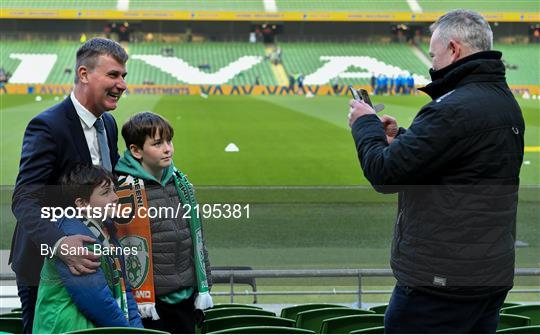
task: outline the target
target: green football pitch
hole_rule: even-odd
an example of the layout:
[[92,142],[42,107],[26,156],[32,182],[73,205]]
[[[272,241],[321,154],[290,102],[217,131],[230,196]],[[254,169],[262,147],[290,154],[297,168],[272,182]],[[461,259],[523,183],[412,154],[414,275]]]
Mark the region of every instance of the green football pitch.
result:
[[[212,265],[245,265],[260,269],[338,268],[388,268],[389,251],[396,210],[396,196],[376,194],[368,185],[360,168],[346,118],[348,111],[348,97],[316,97],[309,99],[303,97],[245,96],[152,96],[141,95],[124,97],[114,115],[120,126],[131,114],[142,111],[153,111],[166,117],[174,126],[175,165],[186,173],[196,188],[199,203],[238,203],[250,205],[250,216],[237,219],[209,219],[203,224]],[[52,96],[45,96],[37,103],[34,96],[1,96],[1,149],[2,215],[0,249],[9,248],[14,222],[10,208],[10,194],[17,174],[22,138],[26,124],[35,115],[59,101]],[[521,172],[521,188],[518,216],[518,239],[529,246],[517,249],[517,267],[540,267],[540,239],[539,217],[540,181],[540,152],[526,152]],[[406,97],[373,97],[374,102],[386,104],[385,113],[396,117],[401,126],[409,125],[419,108],[429,101],[426,96]],[[540,107],[537,100],[519,100],[526,122],[526,147],[540,147]],[[233,143],[239,148],[239,152],[226,152],[224,148]]]

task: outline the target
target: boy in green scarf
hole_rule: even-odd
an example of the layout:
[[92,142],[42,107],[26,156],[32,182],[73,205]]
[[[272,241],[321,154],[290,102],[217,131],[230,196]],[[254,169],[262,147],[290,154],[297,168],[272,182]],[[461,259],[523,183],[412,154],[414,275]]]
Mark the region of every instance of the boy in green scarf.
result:
[[116,204],[118,198],[115,193],[113,175],[101,167],[78,164],[61,178],[63,195],[69,206],[80,210],[81,217],[64,216],[57,222],[58,226],[67,236],[81,234],[89,237],[94,240],[93,244],[86,245],[86,250],[100,253],[100,266],[95,273],[74,276],[66,264],[59,259],[57,255],[72,251],[61,245],[56,252],[47,255],[42,269],[33,324],[33,333],[53,334],[99,327],[133,327],[142,328],[141,318],[129,284],[126,279],[124,260],[127,251],[120,248],[120,242],[116,239],[114,224],[105,218],[111,217],[106,211],[111,209],[110,205]]
[[[120,240],[124,246],[138,247],[146,257],[134,257],[126,259],[128,276],[133,287],[145,327],[175,333],[194,333],[196,323],[201,323],[201,310],[212,307],[212,300],[209,294],[210,267],[202,233],[201,221],[195,211],[189,211],[197,205],[192,186],[184,175],[174,167],[172,160],[174,149],[172,142],[174,132],[172,127],[162,116],[149,112],[142,112],[131,117],[122,127],[122,135],[126,143],[126,151],[116,166],[116,171],[120,176],[119,203],[130,206],[134,214],[132,218],[117,223]],[[174,215],[165,210],[170,208],[178,212]]]

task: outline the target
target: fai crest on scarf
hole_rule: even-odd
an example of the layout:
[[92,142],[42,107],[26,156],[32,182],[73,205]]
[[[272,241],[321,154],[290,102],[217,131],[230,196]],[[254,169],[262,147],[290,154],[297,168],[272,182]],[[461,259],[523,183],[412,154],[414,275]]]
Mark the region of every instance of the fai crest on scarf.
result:
[[121,244],[124,248],[130,248],[133,252],[129,255],[125,255],[126,269],[127,276],[133,288],[137,289],[141,287],[148,275],[150,262],[149,261],[149,249],[147,240],[139,236],[126,236],[119,240]]

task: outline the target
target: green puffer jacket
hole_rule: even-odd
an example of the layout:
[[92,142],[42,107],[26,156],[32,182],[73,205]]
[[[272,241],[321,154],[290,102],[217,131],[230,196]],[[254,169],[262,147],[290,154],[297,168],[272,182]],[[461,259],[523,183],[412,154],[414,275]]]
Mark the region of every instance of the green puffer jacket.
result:
[[58,259],[55,258],[51,259],[46,258],[42,269],[33,327],[33,333],[44,334],[52,334],[81,329],[95,328],[96,326],[82,314],[71,298],[67,290],[63,284],[60,276],[54,264]]
[[[143,327],[136,303],[131,292],[131,288],[123,273],[126,285],[126,293],[128,312],[127,317],[119,306],[112,289],[113,283],[114,259],[110,256],[101,255],[100,260],[101,265],[95,273],[77,276],[73,275],[68,268],[58,257],[46,258],[42,268],[33,324],[33,333],[54,334],[83,329],[102,327]],[[95,236],[80,220],[63,218],[58,221],[58,225],[67,236],[81,234],[91,237]],[[120,244],[115,238],[110,237],[116,246]],[[124,264],[124,256],[120,255],[121,264]],[[92,252],[93,246],[88,244],[88,249]],[[125,265],[121,265],[124,273]]]

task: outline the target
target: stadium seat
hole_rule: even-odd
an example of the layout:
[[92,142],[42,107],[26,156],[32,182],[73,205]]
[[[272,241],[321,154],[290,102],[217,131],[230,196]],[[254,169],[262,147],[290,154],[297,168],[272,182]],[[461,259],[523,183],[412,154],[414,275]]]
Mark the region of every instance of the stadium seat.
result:
[[373,311],[378,314],[384,314],[388,306],[388,304],[383,304],[381,305],[377,305],[369,308],[369,310]]
[[14,318],[16,317],[9,318],[5,317],[7,318],[0,318],[0,331],[3,332],[10,333],[19,334],[23,333],[23,327],[22,318]]
[[334,308],[328,308],[318,309],[301,312],[297,314],[296,323],[296,327],[311,330],[317,332],[321,329],[321,325],[324,320],[337,317],[354,315],[369,314],[376,314],[372,311],[363,310],[344,307],[336,307]]
[[529,326],[530,324],[530,318],[524,316],[507,314],[501,314],[497,329],[498,330],[503,330],[501,329],[520,327]]
[[151,329],[140,328],[124,327],[97,327],[99,328],[94,328],[78,330],[69,332],[66,332],[66,334],[168,334],[167,332]]
[[253,326],[273,326],[290,327],[294,327],[294,321],[292,320],[283,318],[268,316],[250,315],[252,316],[236,316],[216,318],[210,320],[204,321],[202,328],[202,333],[207,333],[232,328],[244,327]]
[[540,325],[540,304],[535,304],[531,305],[524,305],[508,307],[501,309],[500,314],[508,314],[524,316],[530,318],[531,322],[530,325]]
[[509,328],[501,330],[497,330],[496,333],[499,334],[539,334],[540,332],[540,328],[539,324],[534,326],[519,327],[513,328]]
[[22,311],[16,311],[14,312],[10,312],[2,314],[0,314],[0,318],[22,318]]
[[294,328],[290,327],[268,326],[254,326],[250,327],[241,327],[221,330],[221,331],[212,332],[212,334],[314,334],[315,332],[306,329]]
[[374,327],[356,330],[350,332],[350,334],[384,334],[384,326],[380,326],[378,327]]
[[511,307],[515,306],[519,306],[523,304],[512,302],[504,302],[501,308]]
[[208,320],[216,318],[229,316],[252,315],[256,315],[277,316],[273,312],[260,309],[250,308],[230,307],[232,308],[227,308],[209,309],[204,312],[205,316],[205,320]]
[[286,318],[290,319],[295,320],[298,313],[310,310],[317,309],[325,308],[340,307],[346,307],[342,305],[332,304],[326,304],[322,303],[324,304],[305,304],[292,306],[283,308],[280,315],[282,318]]
[[342,333],[348,333],[352,331],[369,328],[378,327],[384,326],[384,315],[379,314],[375,314],[369,315],[357,315],[340,317],[323,320],[321,328],[321,333],[335,334]]
[[20,308],[14,308],[10,311],[13,312],[22,312],[22,308],[18,307]]
[[228,304],[226,303],[222,304],[216,304],[210,309],[209,310],[224,308],[247,308],[258,309],[262,309],[262,307],[245,304],[241,304],[231,303]]

